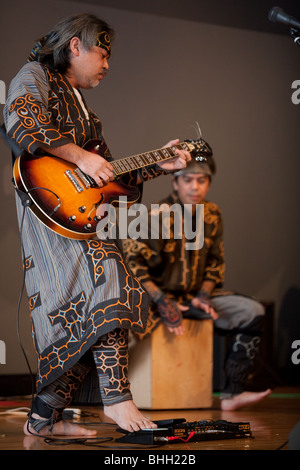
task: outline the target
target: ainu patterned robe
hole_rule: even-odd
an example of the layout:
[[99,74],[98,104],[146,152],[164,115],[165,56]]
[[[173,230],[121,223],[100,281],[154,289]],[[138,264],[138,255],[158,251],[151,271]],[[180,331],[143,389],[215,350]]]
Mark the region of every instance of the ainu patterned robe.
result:
[[[184,229],[182,229],[182,237],[176,238],[175,234],[174,212],[170,211],[170,238],[166,239],[162,235],[163,228],[161,224],[158,238],[154,238],[149,235],[147,239],[128,239],[123,242],[124,255],[129,266],[134,275],[143,283],[151,280],[165,293],[182,303],[190,301],[199,291],[204,280],[210,280],[216,284],[212,296],[232,294],[222,288],[224,281],[225,266],[223,234],[223,221],[220,209],[214,202],[204,201],[204,242],[201,249],[185,249]],[[152,302],[150,308],[146,331],[136,335],[141,338],[150,333],[162,321]],[[161,209],[170,207],[176,204],[181,204],[176,193],[174,191],[171,195],[158,203]],[[152,213],[150,208],[149,215],[148,229],[151,233]],[[155,204],[152,210],[157,211]]]
[[[30,210],[26,209],[22,230],[22,239],[25,255],[26,284],[32,321],[32,332],[38,359],[37,392],[69,369],[86,353],[99,337],[116,328],[123,328],[141,333],[145,329],[149,302],[147,294],[140,283],[132,274],[125,263],[119,250],[113,241],[94,239],[83,241],[78,241],[65,238],[48,229],[34,216]],[[82,147],[91,138],[103,139],[101,122],[88,107],[89,123],[75,93],[66,78],[58,73],[53,73],[36,62],[28,62],[12,81],[4,113],[7,132],[23,149],[34,155],[42,148],[51,148],[72,142]],[[138,175],[144,181],[163,173],[154,165],[147,170],[132,172],[128,177],[131,185],[136,183]],[[24,209],[17,195],[16,199],[19,222],[21,224]],[[95,395],[91,398],[94,392],[92,387],[88,391],[90,401],[98,401],[98,386],[95,384]]]

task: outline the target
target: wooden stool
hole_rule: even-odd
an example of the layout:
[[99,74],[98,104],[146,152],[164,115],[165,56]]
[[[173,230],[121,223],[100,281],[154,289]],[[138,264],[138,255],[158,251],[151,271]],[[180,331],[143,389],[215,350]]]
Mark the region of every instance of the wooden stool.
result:
[[145,409],[180,409],[209,408],[212,404],[213,348],[213,322],[209,319],[200,320],[184,319],[185,331],[184,336],[176,336],[168,331],[164,324],[159,325],[151,335],[129,347],[129,378],[134,401],[138,408]]

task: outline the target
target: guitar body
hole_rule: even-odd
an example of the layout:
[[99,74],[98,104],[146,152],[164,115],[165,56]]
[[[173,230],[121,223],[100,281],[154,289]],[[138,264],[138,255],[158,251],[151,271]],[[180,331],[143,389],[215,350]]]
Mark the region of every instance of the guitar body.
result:
[[[73,239],[87,239],[96,236],[97,225],[108,213],[101,209],[102,204],[109,204],[118,205],[119,197],[127,198],[128,206],[137,201],[140,195],[138,188],[129,186],[123,182],[121,177],[101,188],[92,184],[93,180],[85,175],[73,164],[53,156],[34,157],[28,154],[23,154],[17,158],[14,167],[13,174],[16,186],[20,190],[26,193],[32,202],[29,206],[30,210],[50,229],[63,236]],[[86,143],[85,149],[91,152],[96,153],[105,158],[107,150],[106,145],[99,140],[92,140]]]
[[[160,149],[110,162],[117,178],[101,188],[96,185],[94,180],[84,173],[75,165],[57,157],[51,156],[34,157],[25,153],[17,158],[14,165],[13,174],[16,188],[24,193],[27,197],[26,204],[42,223],[55,232],[65,237],[78,240],[93,238],[97,232],[97,224],[101,221],[101,229],[105,226],[108,213],[109,205],[121,205],[127,207],[139,200],[140,193],[137,187],[125,184],[122,179],[123,175],[139,168],[150,166],[155,163],[176,157],[176,149],[189,151],[196,161],[207,161],[208,157],[212,156],[212,151],[208,144],[202,139],[195,141],[187,140],[174,146]],[[105,143],[100,140],[90,140],[85,144],[84,149],[107,159],[110,154]]]

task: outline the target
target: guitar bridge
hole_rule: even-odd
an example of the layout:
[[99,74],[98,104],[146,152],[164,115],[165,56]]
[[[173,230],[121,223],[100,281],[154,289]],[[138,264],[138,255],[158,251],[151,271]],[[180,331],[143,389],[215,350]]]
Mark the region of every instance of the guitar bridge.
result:
[[65,174],[71,182],[75,188],[77,192],[82,192],[84,189],[80,184],[76,177],[71,171],[72,170],[66,170]]

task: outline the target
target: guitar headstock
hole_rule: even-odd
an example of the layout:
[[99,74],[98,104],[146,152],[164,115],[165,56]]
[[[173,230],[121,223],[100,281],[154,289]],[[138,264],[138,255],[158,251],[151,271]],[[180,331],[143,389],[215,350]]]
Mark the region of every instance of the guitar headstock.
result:
[[203,162],[207,162],[207,157],[212,157],[213,153],[211,148],[207,142],[204,139],[200,138],[202,139],[194,140],[185,140],[184,143],[188,146],[187,150],[191,153],[192,157],[197,161]]

